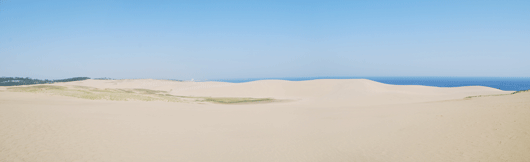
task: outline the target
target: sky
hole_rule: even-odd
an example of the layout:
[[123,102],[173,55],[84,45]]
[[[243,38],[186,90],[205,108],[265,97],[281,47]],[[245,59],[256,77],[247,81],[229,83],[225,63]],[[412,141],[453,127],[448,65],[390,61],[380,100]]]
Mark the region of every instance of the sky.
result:
[[83,76],[94,78],[103,77],[122,79],[140,78],[197,80],[241,78],[320,77],[341,76],[403,76],[530,77],[530,0],[514,1],[353,1],[127,1],[100,0],[74,1],[0,0],[0,76],[56,79]]

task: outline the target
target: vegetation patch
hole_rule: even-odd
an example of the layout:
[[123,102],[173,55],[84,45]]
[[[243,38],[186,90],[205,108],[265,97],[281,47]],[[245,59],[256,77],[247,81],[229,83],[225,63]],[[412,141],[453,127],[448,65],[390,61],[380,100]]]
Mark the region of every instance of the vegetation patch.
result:
[[253,103],[257,103],[272,102],[277,100],[269,98],[225,98],[203,97],[179,96],[172,95],[165,91],[145,89],[111,89],[109,88],[101,89],[83,86],[74,86],[70,87],[50,85],[37,85],[33,86],[19,86],[6,88],[8,91],[17,92],[45,93],[49,94],[73,97],[94,100],[130,101],[132,100],[141,101],[155,101],[178,102],[207,102],[223,104]]
[[208,98],[204,98],[204,101],[217,103],[226,104],[246,103],[253,103],[266,102],[270,102],[274,101],[274,99],[268,98],[216,98],[206,97]]
[[530,90],[519,90],[521,91],[517,91],[509,94],[501,94],[489,95],[485,95],[471,96],[465,97],[465,99],[469,99],[477,97],[482,97],[497,96],[502,96],[509,95],[513,95],[518,93],[529,92]]
[[0,86],[10,86],[23,85],[42,84],[47,84],[59,82],[65,82],[78,81],[90,79],[89,77],[77,77],[65,79],[54,80],[50,80],[46,79],[46,80],[33,79],[26,77],[27,78],[17,77],[0,77]]
[[65,90],[66,88],[67,87],[60,86],[42,85],[36,85],[38,86],[22,87],[9,87],[8,90],[11,90],[19,92],[41,92],[45,91],[60,90]]
[[134,91],[145,94],[155,94],[164,93],[168,93],[165,91],[152,90],[148,89],[133,89]]
[[131,91],[119,89],[99,89],[95,88],[83,87],[78,86],[70,88],[62,86],[42,85],[36,85],[38,86],[16,87],[9,87],[8,89],[9,91],[20,92],[46,93],[50,94],[88,99],[95,100],[104,100],[125,101],[134,100],[147,101],[164,100],[159,98],[158,98],[147,95],[143,95],[142,93],[135,93]]
[[529,92],[530,90],[530,89],[528,90],[522,90],[511,93],[514,94],[526,92]]

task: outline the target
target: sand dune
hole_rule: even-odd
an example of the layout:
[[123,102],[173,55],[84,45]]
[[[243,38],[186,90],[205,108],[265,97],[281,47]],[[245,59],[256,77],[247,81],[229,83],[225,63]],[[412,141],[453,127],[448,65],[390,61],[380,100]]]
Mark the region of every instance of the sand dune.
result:
[[407,85],[389,85],[362,79],[295,81],[269,80],[243,83],[205,82],[182,82],[146,79],[142,80],[91,80],[53,84],[59,86],[83,86],[99,88],[124,89],[138,88],[165,91],[173,95],[186,96],[243,97],[286,99],[290,102],[275,102],[263,104],[245,104],[241,105],[198,103],[90,100],[42,93],[11,92],[4,88],[0,90],[0,161],[299,161],[501,161],[530,161],[530,92],[511,95],[494,96],[463,99],[468,96],[506,94],[512,92],[479,86],[447,88]]
[[245,97],[285,99],[308,102],[312,104],[324,103],[328,104],[339,103],[344,106],[364,106],[385,104],[410,103],[445,100],[460,99],[469,96],[512,93],[509,91],[504,91],[488,87],[476,86],[445,88],[414,85],[390,85],[364,79],[324,79],[305,81],[265,80],[242,83],[206,82],[183,82],[159,80],[143,79],[141,80],[112,80],[108,81],[94,80],[55,84],[58,85],[73,85],[103,88],[141,88],[168,91],[170,94],[182,96],[201,96],[224,97]]

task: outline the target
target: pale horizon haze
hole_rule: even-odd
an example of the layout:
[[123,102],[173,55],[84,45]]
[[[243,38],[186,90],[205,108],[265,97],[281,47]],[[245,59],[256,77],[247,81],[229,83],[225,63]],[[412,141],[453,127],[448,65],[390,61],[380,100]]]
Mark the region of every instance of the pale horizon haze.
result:
[[88,77],[178,79],[208,79],[343,76],[431,76],[530,77],[530,1],[355,1],[351,2],[339,1],[264,1],[258,2],[234,1],[59,1],[1,0],[0,5],[0,76],[54,79],[84,76]]

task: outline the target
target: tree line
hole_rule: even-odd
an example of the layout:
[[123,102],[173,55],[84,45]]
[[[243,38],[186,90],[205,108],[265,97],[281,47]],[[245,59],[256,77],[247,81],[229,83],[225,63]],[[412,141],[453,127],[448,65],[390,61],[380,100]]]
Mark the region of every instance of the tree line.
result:
[[46,80],[34,79],[27,77],[26,78],[20,77],[0,77],[0,86],[11,86],[22,85],[41,84],[47,84],[59,82],[65,82],[78,81],[90,79],[89,77],[77,77],[64,79],[52,80],[44,79]]

